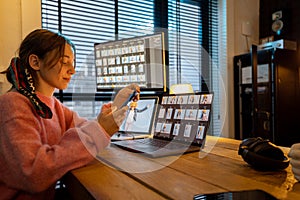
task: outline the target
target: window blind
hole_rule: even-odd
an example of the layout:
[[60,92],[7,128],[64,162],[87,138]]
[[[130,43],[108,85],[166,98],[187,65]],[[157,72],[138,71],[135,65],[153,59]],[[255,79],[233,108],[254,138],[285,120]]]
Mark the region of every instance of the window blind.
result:
[[119,0],[118,3],[118,31],[119,39],[150,34],[154,32],[154,0],[146,0],[148,1],[140,0]]
[[221,133],[220,108],[219,85],[220,78],[219,67],[219,30],[218,32],[219,24],[218,19],[219,13],[218,0],[208,0],[204,1],[200,0],[168,0],[168,13],[169,47],[169,69],[170,84],[188,83],[192,84],[194,91],[202,91],[202,82],[204,80],[209,90],[214,92],[214,102],[212,119],[213,133]]
[[215,92],[213,115],[213,129],[220,129],[219,96],[218,98],[219,82],[219,26],[218,22],[219,8],[219,0],[102,0],[42,0],[42,27],[55,31],[60,31],[71,39],[75,44],[77,49],[76,54],[76,72],[68,88],[64,91],[60,91],[65,104],[78,111],[81,116],[85,116],[89,118],[96,116],[99,111],[101,104],[105,101],[95,101],[96,91],[94,57],[93,47],[94,43],[104,42],[110,40],[119,39],[153,33],[157,30],[162,30],[166,28],[168,32],[167,36],[168,50],[169,85],[177,83],[191,83],[195,91],[201,90],[202,76],[210,89]]
[[[73,77],[67,89],[61,92],[61,100],[69,107],[77,111],[83,116],[91,118],[97,115],[101,106],[105,101],[96,101],[95,98],[99,95],[101,100],[104,94],[96,95],[96,88],[94,56],[93,48],[95,43],[99,43],[108,41],[118,39],[142,35],[146,33],[153,33],[154,8],[152,0],[145,1],[141,0],[52,0],[42,0],[42,27],[57,32],[61,32],[73,41],[76,47],[76,73]],[[108,94],[107,101],[111,100],[111,95]]]
[[101,42],[108,40],[114,40],[115,34],[115,5],[114,1],[102,0],[42,0],[42,27],[55,31],[59,31],[71,39],[74,43],[76,47],[76,73],[73,77],[69,87],[63,92],[68,93],[95,93],[95,71],[93,55],[94,56],[93,48],[94,43]]

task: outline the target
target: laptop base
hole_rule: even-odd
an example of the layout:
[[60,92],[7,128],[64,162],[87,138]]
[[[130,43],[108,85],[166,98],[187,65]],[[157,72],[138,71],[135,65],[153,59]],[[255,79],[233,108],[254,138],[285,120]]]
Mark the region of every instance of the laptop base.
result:
[[168,156],[180,155],[192,152],[200,151],[201,147],[199,146],[182,144],[182,143],[166,141],[164,142],[168,142],[164,145],[159,146],[157,145],[148,145],[148,144],[153,142],[154,141],[162,142],[164,141],[154,139],[152,138],[145,138],[147,139],[142,139],[137,141],[131,140],[133,141],[121,141],[111,142],[112,146],[118,147],[134,153],[139,153],[148,157],[152,157],[152,158]]
[[111,137],[111,141],[118,141],[127,140],[142,139],[150,137],[150,135],[146,134],[138,134],[122,133],[116,133],[112,136]]

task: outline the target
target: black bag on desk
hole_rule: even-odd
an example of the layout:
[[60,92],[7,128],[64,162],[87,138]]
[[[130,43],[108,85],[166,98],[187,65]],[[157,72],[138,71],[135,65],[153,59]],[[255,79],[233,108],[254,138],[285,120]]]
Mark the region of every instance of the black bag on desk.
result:
[[289,161],[288,157],[286,157],[281,149],[273,144],[268,140],[265,140],[259,137],[257,138],[249,138],[242,141],[239,147],[238,154],[241,155],[245,162],[246,162],[252,166],[256,169],[261,170],[272,170],[270,171],[278,170],[282,170],[288,167],[289,165]]

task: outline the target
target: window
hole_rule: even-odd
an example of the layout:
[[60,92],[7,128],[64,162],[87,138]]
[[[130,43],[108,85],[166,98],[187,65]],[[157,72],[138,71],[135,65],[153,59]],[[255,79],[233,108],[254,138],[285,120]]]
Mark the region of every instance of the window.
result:
[[[42,0],[42,28],[48,29],[61,32],[70,38],[76,44],[76,73],[67,90],[56,93],[64,103],[80,113],[81,116],[85,116],[91,118],[95,117],[99,111],[101,104],[111,98],[110,94],[100,93],[96,93],[96,86],[93,44],[111,40],[136,36],[153,33],[157,30],[165,30],[168,34],[168,49],[169,51],[167,64],[169,68],[168,80],[170,84],[190,82],[194,89],[198,91],[203,89],[202,81],[205,81],[209,89],[215,92],[214,102],[219,106],[219,73],[219,27],[219,0],[109,0]],[[219,128],[219,107],[214,105],[213,128]]]
[[154,0],[149,0],[145,1],[141,0],[118,0],[118,25],[117,29],[119,37],[120,38],[124,38],[143,35],[145,34],[149,34],[153,33],[154,21]]
[[219,133],[221,124],[220,120],[219,93],[219,60],[218,62],[219,53],[218,49],[219,43],[218,26],[219,28],[218,11],[218,1],[216,0],[205,1],[187,0],[168,0],[168,19],[169,41],[169,76],[170,84],[185,83],[191,83],[193,87],[194,91],[202,91],[206,83],[209,90],[214,92],[214,103],[213,107],[214,111],[212,117],[213,117],[212,124],[214,132]]

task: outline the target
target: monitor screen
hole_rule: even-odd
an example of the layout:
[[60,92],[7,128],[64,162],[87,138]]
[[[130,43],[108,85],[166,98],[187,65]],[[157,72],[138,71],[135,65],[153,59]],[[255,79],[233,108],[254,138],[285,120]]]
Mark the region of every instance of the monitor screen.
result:
[[165,51],[164,38],[164,32],[137,37],[129,38],[101,43],[96,43],[94,46],[96,73],[96,85],[97,91],[111,91],[128,85],[132,83],[136,83],[140,86],[141,90],[152,91],[161,91],[165,92],[167,87],[166,84]]
[[155,124],[154,137],[164,139],[170,139],[178,141],[189,142],[196,144],[202,144],[206,136],[210,123],[212,105],[213,95],[212,93],[198,92],[199,93],[179,94],[166,94],[162,96],[160,107],[158,108],[156,120]]

